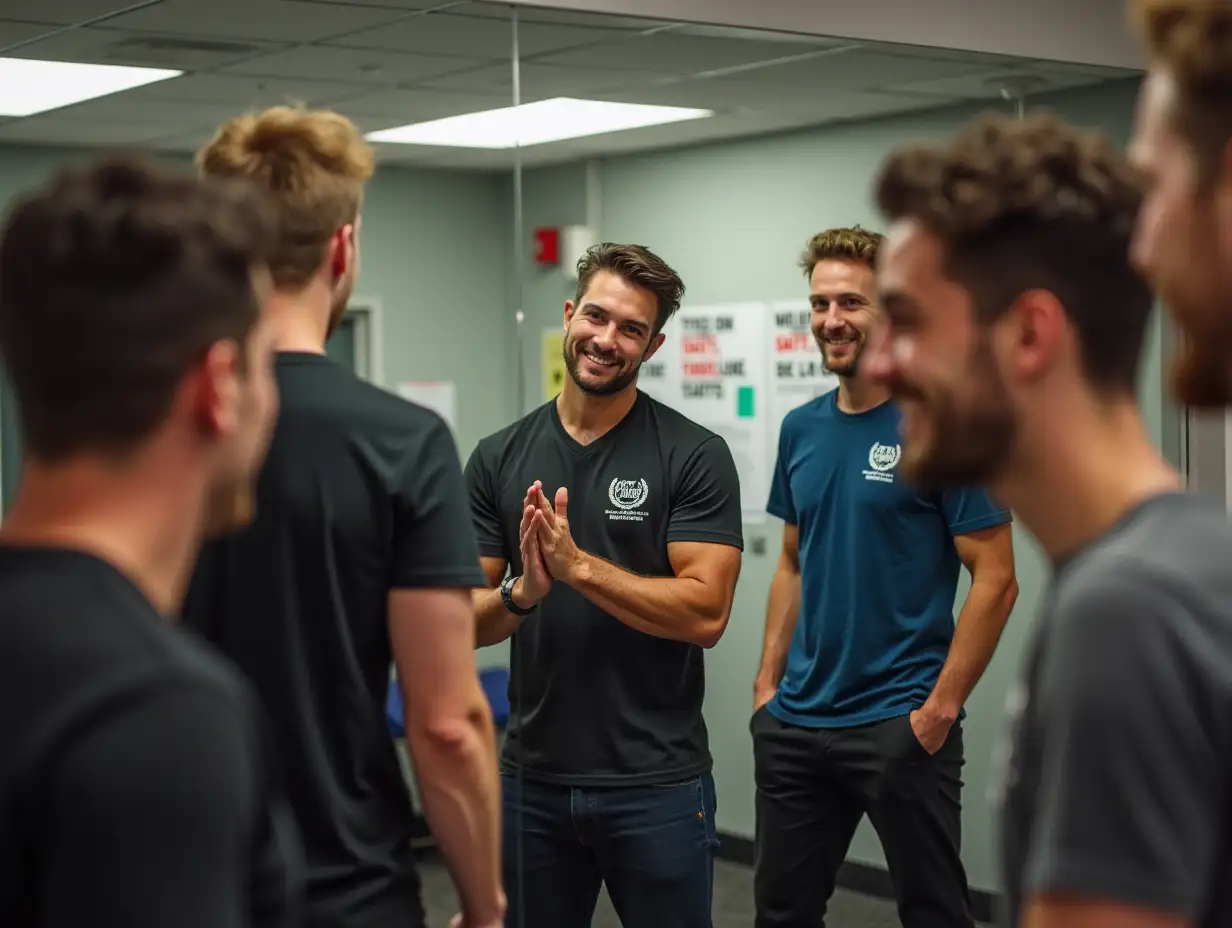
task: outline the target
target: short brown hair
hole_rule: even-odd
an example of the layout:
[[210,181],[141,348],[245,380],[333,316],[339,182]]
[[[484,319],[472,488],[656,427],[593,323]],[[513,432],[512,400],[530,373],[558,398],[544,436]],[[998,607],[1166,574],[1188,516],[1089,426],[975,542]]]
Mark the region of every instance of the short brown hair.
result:
[[142,156],[115,155],[64,171],[13,205],[0,235],[0,351],[15,391],[26,454],[48,464],[79,453],[125,454],[149,437],[167,416],[184,377],[216,341],[232,340],[243,346],[259,314],[252,273],[265,262],[272,224],[262,196],[249,185],[202,180]]
[[1173,116],[1177,129],[1191,145],[1203,182],[1217,177],[1232,136],[1232,4],[1224,0],[1134,0],[1132,8],[1135,21],[1154,62],[1163,66],[1176,83],[1178,92],[1177,108]]
[[594,276],[601,271],[609,271],[629,283],[647,290],[655,296],[658,310],[654,333],[658,333],[680,307],[686,288],[679,275],[659,257],[642,245],[602,243],[590,247],[577,262],[578,283],[574,302],[580,303]]
[[198,167],[207,176],[247,178],[267,190],[275,207],[280,228],[278,244],[271,257],[270,268],[276,286],[295,289],[306,285],[324,262],[327,243],[340,228],[356,221],[362,205],[364,186],[374,171],[374,153],[350,120],[329,110],[308,110],[301,107],[276,106],[258,114],[246,114],[224,124],[197,156]]
[[798,263],[809,279],[817,264],[825,260],[835,259],[859,262],[875,268],[877,254],[884,236],[857,226],[829,229],[814,235],[807,244]]
[[996,320],[1026,291],[1039,288],[1057,295],[1077,333],[1086,377],[1100,389],[1133,391],[1153,296],[1127,262],[1130,239],[1142,196],[1141,178],[1102,135],[1073,128],[1044,111],[1019,121],[997,113],[975,121],[944,145],[910,147],[890,157],[876,181],[876,200],[887,220],[916,219],[942,240],[946,249],[946,273],[969,290],[982,324]]

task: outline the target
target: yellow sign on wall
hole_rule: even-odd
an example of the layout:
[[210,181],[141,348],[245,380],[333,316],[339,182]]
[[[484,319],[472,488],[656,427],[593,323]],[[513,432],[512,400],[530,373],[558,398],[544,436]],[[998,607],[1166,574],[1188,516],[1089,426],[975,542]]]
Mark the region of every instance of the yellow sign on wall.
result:
[[544,401],[551,400],[559,394],[563,386],[566,370],[563,354],[563,332],[560,328],[544,329],[542,336],[542,355],[543,397]]

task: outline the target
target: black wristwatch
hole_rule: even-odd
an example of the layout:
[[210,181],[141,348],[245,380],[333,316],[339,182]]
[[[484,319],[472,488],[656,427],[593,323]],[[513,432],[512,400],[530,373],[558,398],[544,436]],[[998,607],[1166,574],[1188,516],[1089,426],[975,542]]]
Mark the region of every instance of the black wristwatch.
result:
[[499,589],[502,601],[506,609],[511,613],[518,616],[527,616],[534,612],[535,607],[525,608],[519,607],[515,602],[513,598],[513,589],[519,577],[510,576],[502,582]]

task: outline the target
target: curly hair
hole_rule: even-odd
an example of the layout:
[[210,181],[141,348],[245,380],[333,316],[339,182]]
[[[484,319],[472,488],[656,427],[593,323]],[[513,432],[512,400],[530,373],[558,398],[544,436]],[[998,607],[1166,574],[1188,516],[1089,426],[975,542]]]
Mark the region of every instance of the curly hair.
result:
[[279,245],[271,257],[270,270],[277,286],[295,288],[307,283],[323,262],[328,241],[344,225],[355,223],[362,205],[364,186],[374,170],[374,153],[351,121],[336,112],[278,105],[257,114],[244,114],[222,125],[211,140],[197,155],[198,168],[206,176],[248,179],[267,191],[276,208],[281,231]]
[[817,264],[824,260],[835,259],[854,261],[875,267],[876,255],[885,236],[856,226],[832,228],[814,235],[808,242],[798,262],[806,277],[810,278]]
[[1154,65],[1162,66],[1176,82],[1178,95],[1173,116],[1176,127],[1192,146],[1203,181],[1208,181],[1217,176],[1223,156],[1232,137],[1232,3],[1227,0],[1134,0],[1132,11],[1136,26],[1143,37]]
[[1001,316],[1023,292],[1035,289],[1051,291],[1062,304],[1079,338],[1086,376],[1096,386],[1113,390],[1133,389],[1153,296],[1128,263],[1128,250],[1143,191],[1140,175],[1103,135],[1070,127],[1048,112],[1038,112],[1019,122],[997,113],[976,120],[946,143],[901,149],[884,164],[875,185],[877,205],[889,221],[914,219],[939,238],[946,249],[945,273],[970,291],[980,323],[988,324]]

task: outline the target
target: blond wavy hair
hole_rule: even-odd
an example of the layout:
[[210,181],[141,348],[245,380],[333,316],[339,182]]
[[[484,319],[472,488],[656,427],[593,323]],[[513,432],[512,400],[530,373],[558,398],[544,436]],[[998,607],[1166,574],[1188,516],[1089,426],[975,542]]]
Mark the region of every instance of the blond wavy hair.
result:
[[364,187],[375,168],[374,152],[351,121],[336,112],[293,106],[277,106],[258,113],[245,114],[223,124],[197,155],[197,166],[204,176],[243,178],[254,182],[268,194],[278,222],[278,240],[270,258],[270,269],[276,286],[292,289],[306,284],[321,266],[329,240],[340,228],[356,222],[363,204]]

